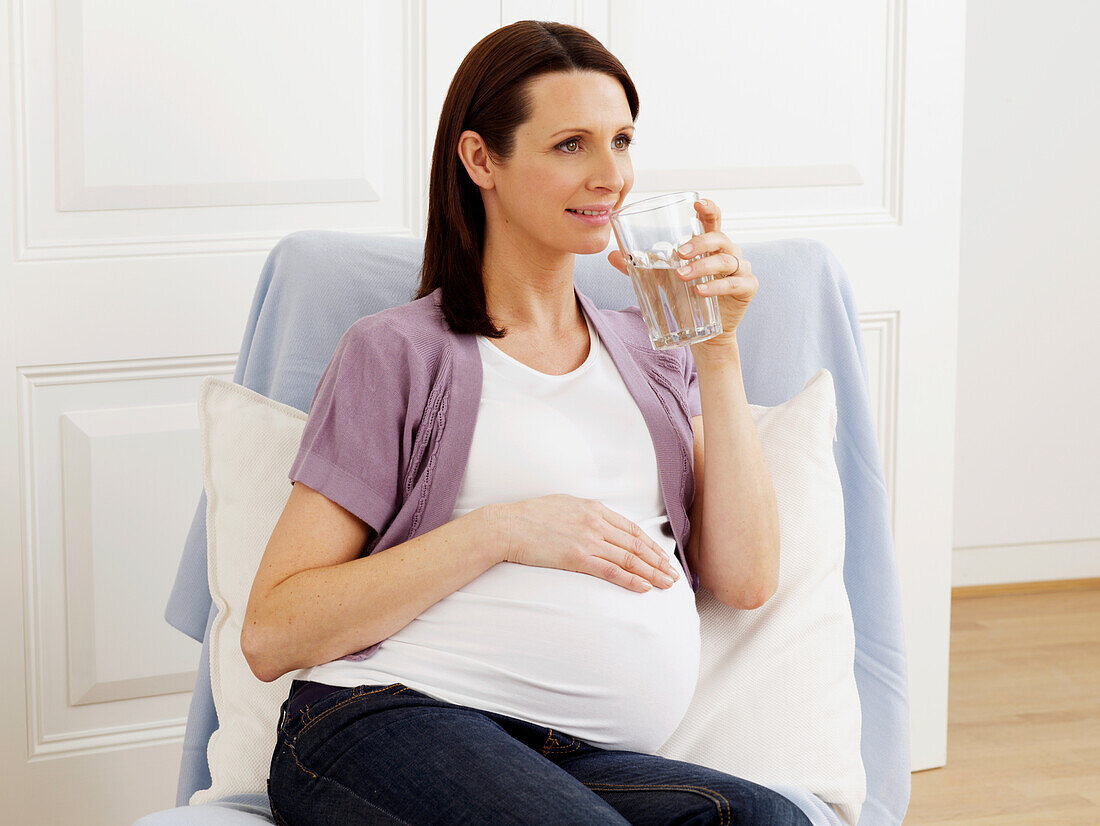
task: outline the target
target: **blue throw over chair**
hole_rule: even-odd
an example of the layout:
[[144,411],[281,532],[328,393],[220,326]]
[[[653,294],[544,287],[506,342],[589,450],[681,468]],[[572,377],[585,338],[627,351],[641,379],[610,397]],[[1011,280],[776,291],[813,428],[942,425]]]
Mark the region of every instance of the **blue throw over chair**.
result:
[[[862,711],[862,756],[867,775],[867,797],[858,826],[900,825],[908,806],[910,790],[909,702],[900,595],[881,458],[872,420],[861,335],[850,283],[835,256],[819,242],[806,238],[742,244],[761,286],[737,332],[747,396],[752,404],[775,406],[797,395],[822,366],[833,375],[838,409],[837,441],[834,450],[844,494],[846,549],[844,576],[855,623],[855,670]],[[424,243],[415,238],[309,230],[289,234],[272,249],[260,274],[233,381],[307,413],[317,384],[341,336],[358,318],[413,300]],[[187,805],[192,794],[211,785],[206,749],[217,723],[209,674],[209,633],[216,611],[208,591],[206,551],[206,496],[202,491],[165,616],[169,624],[203,644],[185,736],[176,807],[144,816],[134,826],[256,826],[273,823],[266,795],[242,795],[199,806]],[[577,256],[574,278],[577,288],[601,307],[617,309],[637,304],[630,281],[599,255]],[[817,826],[841,826],[833,811],[810,793],[795,801]]]

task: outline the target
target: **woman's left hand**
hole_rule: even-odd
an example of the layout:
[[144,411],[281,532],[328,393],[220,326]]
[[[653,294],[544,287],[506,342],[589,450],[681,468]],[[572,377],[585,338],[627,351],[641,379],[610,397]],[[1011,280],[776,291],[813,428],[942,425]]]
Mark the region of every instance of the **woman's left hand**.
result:
[[[721,211],[713,201],[703,200],[694,204],[704,230],[702,235],[694,236],[678,248],[682,258],[691,258],[706,253],[710,254],[684,265],[691,270],[677,276],[687,283],[704,276],[714,276],[714,280],[701,284],[690,284],[689,288],[699,295],[717,297],[722,320],[723,332],[707,340],[691,345],[695,359],[706,356],[727,357],[736,351],[735,332],[758,288],[758,281],[751,271],[750,263],[743,258],[741,249],[721,231]],[[617,249],[610,253],[608,261],[625,275],[629,273],[621,251]]]

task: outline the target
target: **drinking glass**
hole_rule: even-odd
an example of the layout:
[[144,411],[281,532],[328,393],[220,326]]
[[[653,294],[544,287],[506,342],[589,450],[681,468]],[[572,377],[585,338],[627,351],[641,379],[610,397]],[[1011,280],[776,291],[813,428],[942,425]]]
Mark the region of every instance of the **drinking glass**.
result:
[[710,253],[685,258],[678,253],[679,246],[704,231],[693,204],[699,200],[699,192],[683,191],[655,196],[630,203],[611,213],[610,220],[620,249],[623,253],[653,349],[664,350],[704,341],[724,331],[717,297],[699,295],[693,285],[715,280],[713,275],[683,281],[676,271],[687,262],[699,260]]

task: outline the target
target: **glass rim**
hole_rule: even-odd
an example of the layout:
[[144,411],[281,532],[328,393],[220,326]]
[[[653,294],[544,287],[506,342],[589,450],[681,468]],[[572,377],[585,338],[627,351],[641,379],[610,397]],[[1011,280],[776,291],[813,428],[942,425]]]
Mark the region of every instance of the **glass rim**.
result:
[[623,215],[635,215],[667,207],[684,201],[686,196],[692,196],[692,203],[700,199],[698,191],[687,190],[662,194],[631,202],[610,213],[610,217],[614,218]]

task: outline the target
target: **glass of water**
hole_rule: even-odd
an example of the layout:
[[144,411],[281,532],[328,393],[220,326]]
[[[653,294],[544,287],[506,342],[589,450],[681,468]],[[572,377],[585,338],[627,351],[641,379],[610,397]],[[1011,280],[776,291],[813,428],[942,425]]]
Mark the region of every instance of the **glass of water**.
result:
[[678,251],[679,246],[704,231],[693,204],[700,199],[696,191],[681,191],[657,196],[633,202],[611,213],[610,220],[620,249],[624,256],[641,312],[647,326],[653,349],[663,350],[703,341],[723,332],[718,297],[698,295],[693,285],[715,280],[713,275],[683,281],[676,271],[687,262],[703,258],[710,253],[684,258]]

